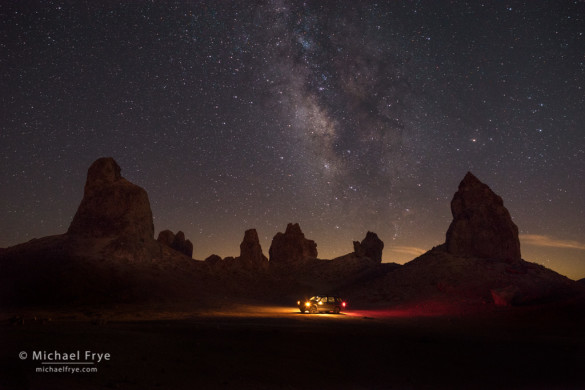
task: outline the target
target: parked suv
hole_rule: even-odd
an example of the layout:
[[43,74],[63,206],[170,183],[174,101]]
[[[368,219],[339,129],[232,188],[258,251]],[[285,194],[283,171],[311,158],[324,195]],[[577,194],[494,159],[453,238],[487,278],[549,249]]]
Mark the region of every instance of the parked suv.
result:
[[323,312],[332,312],[337,314],[346,309],[346,302],[341,299],[340,297],[332,295],[316,295],[309,299],[305,299],[297,301],[297,304],[302,314],[308,311],[308,312],[312,314]]

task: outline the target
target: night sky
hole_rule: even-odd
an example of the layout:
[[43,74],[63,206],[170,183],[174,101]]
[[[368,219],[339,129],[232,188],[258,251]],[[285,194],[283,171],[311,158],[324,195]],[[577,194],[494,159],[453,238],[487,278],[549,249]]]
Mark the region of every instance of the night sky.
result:
[[183,230],[194,245],[194,258],[203,259],[213,253],[223,256],[237,256],[245,229],[257,228],[266,255],[273,236],[290,222],[298,222],[307,237],[317,242],[320,258],[331,258],[353,251],[352,241],[363,239],[368,230],[376,232],[385,243],[384,261],[402,263],[443,242],[451,219],[450,200],[468,170],[500,194],[520,230],[523,259],[540,263],[573,279],[585,278],[585,1],[423,1],[304,1],[192,1],[188,2],[104,1],[54,2],[4,1],[0,2],[0,78],[1,82],[0,185],[0,248],[66,231],[82,198],[87,168],[97,157],[113,156],[122,168],[122,176],[148,190],[156,230]]

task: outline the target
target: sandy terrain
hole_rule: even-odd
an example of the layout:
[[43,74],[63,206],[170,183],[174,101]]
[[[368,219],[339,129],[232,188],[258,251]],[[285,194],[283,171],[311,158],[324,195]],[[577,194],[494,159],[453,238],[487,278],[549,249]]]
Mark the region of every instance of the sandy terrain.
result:
[[[574,389],[585,388],[585,374],[582,369],[585,358],[585,323],[583,313],[571,306],[501,309],[474,313],[445,307],[433,310],[431,303],[388,310],[377,308],[350,311],[340,314],[301,315],[293,304],[289,306],[247,305],[219,305],[216,309],[203,311],[187,306],[129,307],[21,312],[25,323],[12,326],[9,320],[15,313],[2,313],[0,332],[0,389],[324,389],[424,389],[447,388]],[[91,365],[99,370],[95,373],[36,373],[42,362],[31,358],[33,351],[78,352],[110,353],[110,359]],[[20,352],[27,352],[28,358],[22,361],[19,357]]]

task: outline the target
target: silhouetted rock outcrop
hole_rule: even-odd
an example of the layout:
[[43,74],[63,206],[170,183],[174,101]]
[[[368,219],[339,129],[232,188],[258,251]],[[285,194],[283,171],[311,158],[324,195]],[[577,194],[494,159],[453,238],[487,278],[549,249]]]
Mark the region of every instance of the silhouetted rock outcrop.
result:
[[238,269],[241,268],[237,262],[236,263],[236,258],[232,256],[228,256],[228,257],[223,258],[221,262],[217,263],[224,269],[228,269],[233,271]]
[[106,257],[136,261],[149,261],[162,255],[160,249],[154,238],[154,231],[153,218],[147,193],[144,189],[128,181],[121,176],[121,169],[113,158],[99,158],[89,167],[82,201],[69,227],[67,234],[69,244],[73,248],[77,248],[72,254],[101,258]]
[[184,254],[189,257],[192,257],[193,251],[193,245],[190,241],[185,239],[184,232],[180,231],[175,235],[172,231],[168,230],[164,230],[159,233],[157,240],[158,242],[167,246],[179,252]]
[[359,257],[367,257],[374,261],[378,263],[382,263],[382,253],[384,246],[383,240],[380,240],[376,233],[370,232],[368,231],[365,238],[361,242],[355,241],[353,243],[354,249],[354,253]]
[[298,224],[288,224],[286,231],[275,235],[270,248],[270,263],[264,257],[256,230],[246,230],[238,258],[211,255],[204,262],[191,260],[192,246],[182,232],[161,231],[156,241],[147,192],[120,176],[120,168],[112,158],[102,158],[93,163],[89,170],[83,199],[67,233],[43,238],[0,250],[0,306],[75,303],[161,302],[196,299],[217,308],[217,298],[255,297],[261,299],[309,294],[329,291],[352,297],[352,301],[377,303],[438,302],[473,304],[520,305],[553,301],[585,293],[582,281],[574,282],[542,266],[521,260],[517,230],[500,198],[470,173],[465,177],[452,201],[453,222],[448,230],[446,243],[403,265],[381,263],[384,244],[375,233],[368,232],[363,241],[354,243],[354,252],[332,260],[317,260],[317,246],[314,241],[306,239]]
[[175,239],[173,242],[172,246],[173,248],[189,257],[192,257],[193,251],[193,245],[190,240],[186,239],[184,234],[181,230],[175,235]]
[[213,265],[219,264],[222,260],[223,259],[219,256],[214,254],[212,254],[205,259],[204,262],[208,264]]
[[269,250],[270,264],[299,264],[309,259],[313,259],[317,257],[317,245],[314,241],[306,239],[298,223],[293,224],[288,223],[285,233],[278,232],[273,239]]
[[47,237],[11,247],[0,253],[0,304],[31,304],[81,302],[85,303],[136,302],[152,299],[161,300],[190,295],[202,284],[194,282],[199,266],[182,254],[155,240],[152,214],[146,190],[122,178],[120,166],[111,158],[100,158],[91,165],[88,171],[83,198],[66,234]]
[[175,235],[172,231],[168,230],[164,230],[160,232],[157,238],[158,242],[169,247],[172,247],[172,245],[175,239]]
[[96,238],[109,237],[122,237],[126,240],[145,242],[154,239],[154,231],[153,218],[147,193],[144,189],[128,181],[121,176],[121,169],[113,158],[100,158],[93,163],[88,170],[83,199],[68,229],[68,235]]
[[456,256],[480,258],[489,258],[507,260],[521,260],[520,245],[518,235],[518,229],[512,220],[508,211],[503,204],[502,198],[494,193],[489,187],[480,181],[472,174],[468,172],[462,181],[451,202],[451,208],[453,219],[446,235],[446,243],[447,251]]
[[446,235],[446,243],[435,248],[376,279],[372,279],[366,284],[355,284],[351,292],[355,298],[374,301],[419,301],[444,302],[450,305],[454,303],[483,305],[489,303],[500,306],[511,306],[551,302],[573,296],[577,293],[578,284],[563,276],[540,265],[525,261],[520,258],[520,246],[517,226],[512,222],[509,212],[503,205],[502,199],[470,173],[466,174],[451,203],[453,220]]
[[243,240],[240,246],[240,256],[236,260],[239,265],[248,268],[265,268],[268,264],[268,259],[263,254],[256,229],[250,229],[245,232]]

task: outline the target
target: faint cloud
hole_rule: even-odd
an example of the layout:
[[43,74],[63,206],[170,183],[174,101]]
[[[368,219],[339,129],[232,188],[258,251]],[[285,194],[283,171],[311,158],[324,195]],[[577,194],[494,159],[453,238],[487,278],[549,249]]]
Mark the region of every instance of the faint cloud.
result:
[[525,234],[518,236],[524,245],[543,247],[545,247],[571,249],[585,250],[585,244],[577,241],[565,240],[556,239],[548,236],[542,235]]
[[393,252],[415,256],[419,256],[427,252],[427,250],[415,247],[407,246],[394,246],[389,249]]

